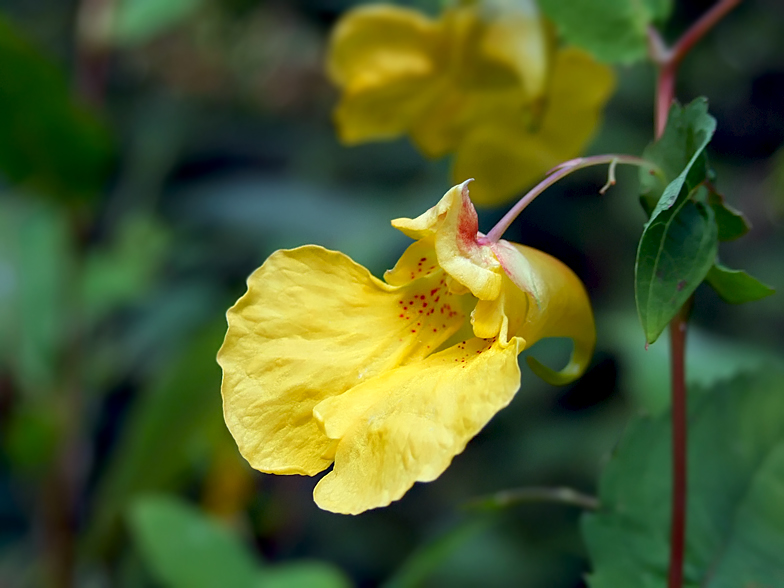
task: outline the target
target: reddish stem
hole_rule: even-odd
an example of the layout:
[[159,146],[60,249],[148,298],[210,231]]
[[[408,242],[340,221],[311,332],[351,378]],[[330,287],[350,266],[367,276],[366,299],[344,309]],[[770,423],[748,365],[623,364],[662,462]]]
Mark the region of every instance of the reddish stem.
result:
[[666,63],[660,68],[658,76],[654,121],[656,139],[658,139],[663,135],[667,122],[669,110],[674,99],[675,91],[675,84],[677,69],[677,65],[670,63]]
[[685,546],[686,512],[687,504],[687,391],[685,381],[685,344],[688,318],[687,303],[670,323],[671,379],[672,401],[672,501],[670,545],[670,560],[668,580],[668,588],[681,588],[683,581],[683,569]]
[[[683,583],[687,502],[687,390],[685,380],[685,345],[688,315],[693,299],[690,299],[670,323],[672,408],[672,504],[669,571],[668,576],[668,588],[681,588]],[[680,63],[697,42],[730,11],[739,4],[741,0],[720,0],[684,33],[670,50],[666,47],[657,31],[651,27],[648,32],[650,57],[659,67],[655,108],[655,133],[658,140],[664,132],[670,107],[675,95],[675,83]]]
[[672,48],[667,48],[663,42],[658,32],[651,26],[648,31],[650,57],[659,67],[655,113],[655,127],[657,139],[661,136],[666,125],[667,115],[674,96],[675,81],[680,63],[698,41],[702,39],[722,18],[739,4],[743,0],[720,0],[682,35]]
[[675,63],[676,67],[685,56],[702,37],[709,31],[728,13],[738,5],[743,0],[720,0],[686,31],[676,43],[672,49],[671,61]]

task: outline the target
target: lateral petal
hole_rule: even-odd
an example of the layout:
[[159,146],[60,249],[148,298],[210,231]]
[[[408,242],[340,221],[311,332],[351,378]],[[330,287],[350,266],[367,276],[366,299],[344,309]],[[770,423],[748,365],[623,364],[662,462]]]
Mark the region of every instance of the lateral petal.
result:
[[434,480],[447,468],[451,461],[497,412],[509,403],[520,386],[520,373],[517,361],[520,343],[516,338],[504,347],[498,341],[475,338],[445,350],[420,362],[383,373],[341,396],[329,398],[316,406],[314,413],[321,422],[328,436],[340,440],[337,447],[334,469],[319,482],[314,491],[315,502],[322,508],[337,513],[355,514],[396,501],[417,481],[425,482]]
[[[248,290],[227,313],[229,328],[217,359],[223,370],[222,390],[225,420],[242,454],[254,468],[267,473],[313,475],[329,466],[332,443],[312,416],[313,407],[326,398],[339,395],[358,384],[398,365],[427,356],[446,340],[465,322],[456,296],[447,291],[442,271],[401,289],[382,282],[345,255],[312,245],[275,253],[248,278]],[[447,305],[454,314],[440,311]],[[440,296],[438,307],[432,300]]]

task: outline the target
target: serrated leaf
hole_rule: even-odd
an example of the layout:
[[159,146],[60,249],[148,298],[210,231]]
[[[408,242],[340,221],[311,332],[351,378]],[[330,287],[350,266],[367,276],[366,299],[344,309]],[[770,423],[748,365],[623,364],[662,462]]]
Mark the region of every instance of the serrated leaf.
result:
[[706,98],[697,98],[685,106],[674,103],[669,112],[666,128],[660,139],[648,146],[643,153],[643,158],[656,164],[663,175],[651,175],[648,170],[640,169],[640,179],[643,205],[652,219],[675,204],[679,197],[686,198],[689,193],[707,178],[709,171],[704,151],[711,139],[716,127],[716,121],[708,112],[708,104]]
[[173,497],[158,496],[141,498],[133,506],[130,512],[129,522],[132,535],[146,565],[160,583],[167,588],[254,588],[260,568],[243,543],[227,529],[208,518],[197,509]]
[[638,313],[647,341],[652,344],[706,276],[714,262],[718,249],[717,228],[710,208],[686,198],[671,208],[665,210],[649,221],[645,228],[638,247],[635,269],[635,296]]
[[553,21],[567,42],[583,48],[594,55],[598,60],[610,63],[630,63],[644,58],[647,53],[647,27],[653,23],[665,20],[671,11],[671,0],[540,0],[539,5],[548,18]]
[[[689,433],[689,503],[684,585],[706,588],[734,588],[744,586],[781,586],[784,579],[784,418],[784,372],[771,370],[725,382],[707,391],[690,390]],[[664,588],[667,579],[671,495],[670,415],[665,414],[655,418],[641,417],[632,423],[600,479],[601,512],[584,516],[582,528],[594,569],[588,580],[590,588]]]
[[706,280],[723,300],[732,304],[740,304],[758,300],[773,294],[775,290],[754,278],[742,270],[733,270],[722,265],[717,262],[709,271]]
[[70,200],[91,197],[101,189],[108,173],[111,160],[111,143],[107,130],[85,110],[74,103],[64,76],[21,35],[17,33],[9,22],[0,17],[0,144],[0,172],[14,183],[23,184],[48,195]]

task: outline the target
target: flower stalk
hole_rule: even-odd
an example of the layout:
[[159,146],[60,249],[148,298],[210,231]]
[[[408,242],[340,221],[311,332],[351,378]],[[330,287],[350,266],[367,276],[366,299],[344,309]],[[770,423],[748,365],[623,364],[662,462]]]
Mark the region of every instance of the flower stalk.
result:
[[497,242],[521,212],[534,200],[548,188],[563,178],[578,170],[594,166],[610,164],[608,181],[600,191],[603,195],[610,186],[615,184],[615,178],[614,174],[617,164],[623,164],[634,165],[651,169],[655,173],[661,173],[656,165],[644,159],[629,155],[605,154],[594,156],[577,158],[565,162],[552,169],[544,179],[521,198],[487,234],[486,239],[490,242]]

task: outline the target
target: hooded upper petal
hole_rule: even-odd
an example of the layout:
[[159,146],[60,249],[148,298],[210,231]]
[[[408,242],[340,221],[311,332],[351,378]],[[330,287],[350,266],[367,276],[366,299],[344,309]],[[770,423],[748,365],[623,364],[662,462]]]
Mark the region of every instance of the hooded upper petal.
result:
[[411,237],[417,239],[432,238],[438,263],[465,291],[469,291],[479,299],[493,299],[499,295],[502,279],[502,272],[500,264],[489,248],[480,246],[477,241],[478,233],[478,220],[476,211],[470,199],[468,188],[469,180],[449,190],[436,205],[415,219],[400,218],[392,221],[392,225]]

